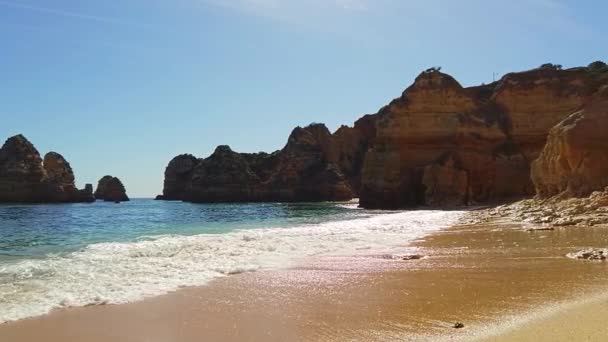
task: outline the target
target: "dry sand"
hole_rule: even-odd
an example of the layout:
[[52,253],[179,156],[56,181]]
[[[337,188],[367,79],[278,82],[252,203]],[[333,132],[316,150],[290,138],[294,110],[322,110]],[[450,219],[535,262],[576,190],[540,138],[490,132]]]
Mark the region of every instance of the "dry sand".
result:
[[[303,260],[298,268],[237,275],[219,279],[204,287],[188,288],[166,295],[130,304],[63,309],[46,316],[0,325],[0,341],[70,341],[89,342],[100,341],[161,342],[184,341],[349,341],[470,340],[478,338],[488,341],[569,341],[573,339],[585,341],[605,341],[608,334],[602,320],[608,310],[605,299],[577,305],[563,305],[552,315],[532,315],[536,311],[553,307],[552,303],[573,301],[603,292],[608,275],[606,262],[572,260],[564,257],[566,253],[585,247],[607,247],[608,229],[599,227],[559,228],[553,231],[526,232],[518,225],[459,226],[437,233],[413,244],[416,252],[429,257],[419,260],[402,260],[398,257],[407,249],[373,253],[364,251],[352,257],[326,257]],[[465,323],[463,330],[451,327],[457,320]]]
[[589,301],[584,299],[580,301],[559,306],[554,309],[549,306],[548,311],[542,310],[537,317],[532,317],[521,324],[516,325],[496,335],[479,339],[478,342],[509,342],[513,341],[530,342],[540,342],[603,341],[608,341],[608,326],[605,321],[608,316],[608,299],[606,295]]

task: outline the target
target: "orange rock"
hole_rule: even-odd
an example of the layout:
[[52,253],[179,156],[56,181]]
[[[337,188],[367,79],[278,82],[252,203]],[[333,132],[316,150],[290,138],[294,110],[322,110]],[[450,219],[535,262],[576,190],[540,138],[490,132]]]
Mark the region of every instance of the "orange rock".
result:
[[[417,77],[414,83],[401,96],[379,111],[375,142],[366,154],[362,172],[361,203],[366,208],[389,208],[437,203],[445,205],[457,205],[496,201],[530,195],[534,192],[530,177],[530,164],[541,152],[551,127],[585,104],[591,96],[604,84],[608,84],[608,73],[587,68],[576,68],[565,70],[549,65],[534,70],[506,75],[500,81],[484,86],[464,88],[450,76],[435,70],[427,70]],[[447,167],[440,162],[448,154],[458,159],[458,168]],[[468,180],[464,182],[464,172]]]
[[574,196],[576,197],[587,196],[594,191],[603,191],[608,184],[608,85],[583,110],[574,113],[551,129],[547,143],[539,157],[532,165],[532,177],[539,197],[547,197],[560,194],[564,197]]

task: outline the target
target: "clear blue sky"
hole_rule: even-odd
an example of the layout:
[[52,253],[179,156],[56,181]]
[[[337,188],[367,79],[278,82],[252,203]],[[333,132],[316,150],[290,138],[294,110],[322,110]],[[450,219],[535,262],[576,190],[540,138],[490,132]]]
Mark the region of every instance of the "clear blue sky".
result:
[[106,173],[121,177],[132,197],[150,197],[161,192],[164,168],[171,158],[183,152],[205,157],[219,144],[228,144],[240,152],[271,151],[283,146],[292,127],[323,121],[332,131],[342,124],[350,124],[363,114],[375,112],[404,89],[422,69],[439,65],[466,86],[492,81],[492,74],[527,69],[549,61],[570,67],[608,58],[608,1],[513,0],[507,1],[471,0],[145,0],[0,0],[0,139],[23,132],[43,154],[51,150],[61,152],[73,165],[79,186],[95,182]]

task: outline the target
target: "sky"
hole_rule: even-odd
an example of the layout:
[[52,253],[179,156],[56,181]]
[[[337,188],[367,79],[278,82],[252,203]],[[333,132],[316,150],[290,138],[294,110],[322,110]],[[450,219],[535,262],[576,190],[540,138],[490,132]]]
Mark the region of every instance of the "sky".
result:
[[121,178],[131,197],[151,197],[162,192],[163,173],[168,162],[177,154],[190,153],[202,158],[211,154],[217,145],[227,144],[239,152],[273,151],[283,147],[292,128],[322,121],[333,131],[343,124],[350,125],[363,114],[373,113],[399,95],[426,67],[439,66],[466,86],[491,82],[494,74],[529,69],[550,61],[568,67],[586,65],[595,60],[608,60],[607,1],[516,0],[504,1],[478,0],[109,0],[0,0],[0,141],[21,132],[43,153],[56,150],[72,164],[78,186],[96,182],[106,173]]

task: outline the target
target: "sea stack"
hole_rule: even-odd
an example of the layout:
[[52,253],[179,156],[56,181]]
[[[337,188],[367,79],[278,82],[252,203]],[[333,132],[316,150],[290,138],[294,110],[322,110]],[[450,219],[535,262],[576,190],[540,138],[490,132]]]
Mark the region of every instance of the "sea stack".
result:
[[94,195],[96,199],[106,201],[118,202],[129,201],[125,188],[119,178],[108,175],[106,175],[99,180],[97,188]]
[[77,189],[75,185],[75,177],[70,165],[64,157],[58,153],[54,152],[47,153],[43,160],[38,151],[30,141],[22,135],[16,135],[6,140],[0,151],[0,202],[56,203],[61,202],[94,202],[92,187],[88,186],[81,190]]

